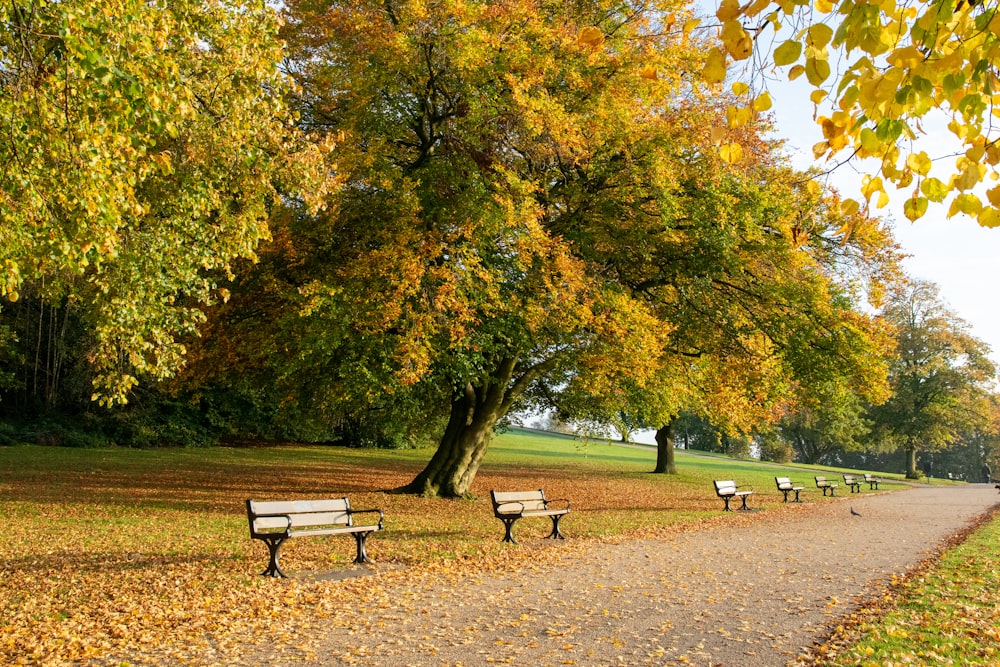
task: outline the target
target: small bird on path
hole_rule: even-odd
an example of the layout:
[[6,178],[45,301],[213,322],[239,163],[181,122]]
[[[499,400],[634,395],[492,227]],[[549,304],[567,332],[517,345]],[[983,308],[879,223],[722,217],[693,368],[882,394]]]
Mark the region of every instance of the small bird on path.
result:
[[854,510],[852,506],[850,510],[850,511],[853,516],[862,516],[862,515]]

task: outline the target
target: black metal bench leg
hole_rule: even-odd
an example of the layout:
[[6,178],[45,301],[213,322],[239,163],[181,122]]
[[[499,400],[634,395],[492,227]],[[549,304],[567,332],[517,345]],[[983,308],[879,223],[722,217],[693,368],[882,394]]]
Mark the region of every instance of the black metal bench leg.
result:
[[262,538],[267,545],[269,552],[269,563],[267,567],[260,575],[264,576],[287,578],[287,575],[280,569],[279,562],[279,553],[284,542],[287,538],[283,536],[270,537]]
[[501,519],[505,526],[505,535],[502,541],[517,544],[512,535],[512,529],[514,524],[519,517],[514,517],[510,518],[504,517]]
[[731,511],[730,504],[730,496],[723,496],[724,504],[725,504],[724,511]]
[[[800,490],[795,490],[795,497],[794,502],[798,503],[803,502],[800,500],[799,493],[800,495]],[[787,501],[787,494],[786,496],[786,503]]]
[[784,497],[784,503],[788,503],[789,502],[788,497],[789,491],[784,489],[782,489],[782,490]]
[[559,529],[559,521],[563,515],[551,515],[550,517],[552,520],[553,525],[552,530],[549,535],[546,536],[546,538],[559,539],[565,539],[561,533]]
[[356,558],[354,559],[354,563],[361,564],[372,563],[371,559],[367,556],[365,545],[366,539],[369,533],[370,532],[360,532],[356,533],[352,533],[356,541]]
[[744,510],[748,510],[747,501],[748,496],[744,494],[741,498],[742,504],[741,509]]

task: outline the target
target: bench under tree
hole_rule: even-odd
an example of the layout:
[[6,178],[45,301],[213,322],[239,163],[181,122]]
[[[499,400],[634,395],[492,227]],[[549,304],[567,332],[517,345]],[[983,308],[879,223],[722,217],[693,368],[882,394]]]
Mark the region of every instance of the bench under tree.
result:
[[[269,551],[269,565],[261,574],[265,576],[286,577],[279,564],[279,554],[285,541],[293,537],[351,534],[356,540],[356,563],[371,563],[367,555],[365,542],[368,535],[383,528],[384,514],[380,509],[351,510],[348,497],[327,499],[276,501],[263,501],[245,500],[251,538],[265,542]],[[378,514],[378,523],[355,524],[354,517],[360,514]]]
[[835,496],[835,489],[837,488],[838,484],[827,479],[826,476],[815,476],[815,480],[816,486],[822,490],[824,497],[826,496],[828,490],[831,497]]
[[[559,522],[562,517],[570,512],[570,501],[566,499],[546,499],[543,489],[527,491],[499,491],[491,490],[491,498],[495,517],[501,520],[505,527],[505,535],[503,541],[516,544],[512,534],[513,525],[521,518],[534,517],[550,517],[552,524],[552,530],[545,538],[564,539],[559,526]],[[559,504],[558,508],[552,504]]]
[[754,493],[752,487],[737,485],[734,480],[714,480],[715,489],[718,496],[723,499],[725,504],[724,511],[731,511],[730,502],[731,498],[739,498],[741,501],[741,510],[748,510],[747,498]]
[[794,502],[802,502],[800,499],[800,492],[804,490],[804,486],[798,484],[798,483],[791,481],[789,477],[775,477],[777,489],[783,493],[785,503],[789,503],[789,493],[794,492]]

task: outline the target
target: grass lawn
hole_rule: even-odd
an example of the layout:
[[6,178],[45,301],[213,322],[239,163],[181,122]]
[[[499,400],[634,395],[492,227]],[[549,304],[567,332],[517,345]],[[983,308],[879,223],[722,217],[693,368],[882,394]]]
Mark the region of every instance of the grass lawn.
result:
[[387,529],[369,538],[368,552],[390,576],[444,576],[461,571],[526,567],[546,553],[540,539],[548,530],[547,520],[522,520],[514,530],[523,546],[502,545],[503,527],[492,515],[488,490],[544,488],[549,498],[571,498],[573,511],[561,524],[568,538],[612,539],[624,535],[654,535],[702,520],[729,521],[710,481],[729,478],[756,488],[750,506],[777,510],[783,503],[773,479],[776,474],[804,483],[809,501],[826,502],[812,484],[812,471],[677,452],[679,475],[650,475],[656,453],[652,449],[620,447],[603,442],[513,433],[497,438],[473,486],[474,500],[431,499],[384,493],[411,480],[429,459],[431,451],[354,450],[324,447],[284,447],[139,450],[0,447],[0,664],[62,665],[72,661],[106,664],[142,664],[146,654],[169,650],[173,659],[211,665],[213,655],[239,656],[251,634],[263,641],[291,641],[281,620],[309,617],[336,622],[339,608],[364,605],[371,578],[337,580],[336,573],[352,570],[353,540],[343,536],[292,540],[283,552],[282,566],[296,578],[276,581],[257,576],[267,562],[265,545],[249,540],[243,501],[349,495],[353,508],[383,508]]

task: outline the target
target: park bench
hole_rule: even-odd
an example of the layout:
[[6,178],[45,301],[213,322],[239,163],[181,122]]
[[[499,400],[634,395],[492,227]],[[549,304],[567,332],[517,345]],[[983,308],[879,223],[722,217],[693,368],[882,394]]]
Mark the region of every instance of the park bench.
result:
[[[491,489],[491,497],[495,516],[503,522],[505,527],[505,533],[504,542],[516,543],[512,535],[512,529],[515,522],[521,518],[543,516],[551,517],[552,525],[552,530],[545,538],[564,539],[559,528],[559,520],[570,511],[570,501],[566,499],[546,499],[542,489],[530,491],[513,491],[499,492]],[[550,503],[565,504],[560,507],[550,507]]]
[[844,474],[843,477],[845,485],[849,486],[851,490],[851,493],[861,493],[861,485],[863,481],[860,477],[850,474]]
[[793,502],[801,502],[799,495],[804,488],[803,486],[798,486],[787,477],[775,477],[776,486],[784,495],[784,501],[785,503],[789,502],[788,497],[790,492],[794,492],[795,496]]
[[882,480],[879,478],[867,473],[863,475],[865,482],[869,484],[870,490],[878,490],[878,485]]
[[719,497],[723,499],[725,504],[724,511],[731,511],[730,504],[730,500],[735,497],[740,498],[742,503],[741,510],[747,510],[747,497],[753,493],[752,487],[737,486],[734,480],[715,480],[714,483],[716,492]]
[[[279,553],[285,541],[292,537],[350,534],[354,536],[357,548],[354,563],[371,563],[366,553],[365,542],[368,535],[383,528],[384,514],[380,509],[352,510],[348,497],[330,499],[275,501],[262,501],[245,500],[251,538],[262,540],[267,545],[270,557],[267,569],[260,574],[265,576],[286,577],[279,565]],[[378,514],[378,524],[355,525],[354,520],[355,514]]]
[[827,494],[828,489],[831,497],[835,495],[835,488],[839,485],[835,482],[830,481],[824,476],[815,476],[815,480],[816,486],[822,490],[824,498]]

